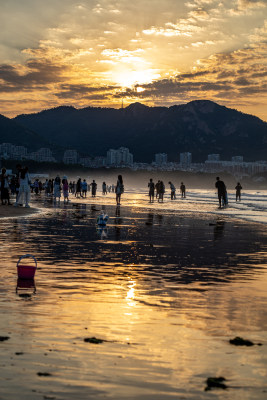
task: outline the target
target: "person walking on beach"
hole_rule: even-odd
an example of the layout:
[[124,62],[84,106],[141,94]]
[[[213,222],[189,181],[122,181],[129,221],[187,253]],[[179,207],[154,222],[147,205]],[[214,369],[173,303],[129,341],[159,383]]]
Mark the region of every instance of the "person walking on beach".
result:
[[122,175],[118,175],[118,178],[117,183],[115,189],[116,197],[116,201],[117,205],[120,205],[121,195],[124,191],[124,187],[123,182]]
[[241,191],[242,187],[240,183],[241,182],[238,182],[236,188],[235,186],[236,192],[236,203],[238,200],[241,201]]
[[154,202],[154,195],[155,189],[155,185],[152,178],[150,178],[150,180],[148,184],[149,192],[150,203],[153,202]]
[[186,188],[183,182],[181,182],[180,189],[181,194],[181,198],[185,198],[186,196]]
[[219,207],[220,208],[222,208],[222,200],[225,206],[227,204],[226,193],[226,187],[224,182],[218,177],[216,177],[216,181],[215,186],[216,187],[218,191]]
[[90,185],[92,189],[91,188],[92,192],[92,197],[95,197],[96,195],[97,185],[94,179]]
[[2,205],[11,205],[10,200],[9,191],[9,187],[8,178],[6,174],[6,168],[2,168],[2,172],[0,176],[0,181],[1,195],[1,199]]
[[25,202],[25,207],[28,208],[30,207],[29,203],[30,199],[30,180],[28,171],[28,167],[27,166],[23,168],[20,168],[19,173],[19,185],[20,183],[19,192],[16,201],[14,204],[15,208],[16,207],[21,203],[23,206],[23,199]]
[[176,193],[175,195],[176,189],[173,183],[171,181],[169,182],[168,182],[170,186],[171,192],[171,200],[177,199],[176,198]]

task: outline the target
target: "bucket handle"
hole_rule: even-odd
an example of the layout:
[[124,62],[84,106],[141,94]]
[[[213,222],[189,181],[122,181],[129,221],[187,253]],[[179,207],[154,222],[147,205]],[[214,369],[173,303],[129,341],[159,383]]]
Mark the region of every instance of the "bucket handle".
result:
[[17,264],[17,268],[19,265],[20,261],[24,258],[33,258],[35,262],[35,266],[37,269],[37,263],[36,259],[33,255],[29,254],[28,254],[21,256],[18,261]]

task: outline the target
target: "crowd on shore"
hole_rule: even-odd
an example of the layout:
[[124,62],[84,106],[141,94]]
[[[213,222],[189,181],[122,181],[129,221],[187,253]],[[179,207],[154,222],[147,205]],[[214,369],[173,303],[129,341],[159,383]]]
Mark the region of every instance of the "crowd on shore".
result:
[[[62,195],[65,203],[70,202],[69,195],[71,194],[77,198],[86,198],[90,193],[92,197],[96,197],[98,186],[94,179],[89,184],[86,180],[79,177],[76,181],[68,181],[67,176],[60,177],[58,174],[54,179],[48,179],[41,181],[38,177],[31,181],[27,166],[16,165],[16,173],[9,176],[6,173],[6,169],[2,168],[0,176],[1,201],[3,205],[12,205],[10,199],[10,195],[14,195],[15,201],[13,204],[15,207],[23,205],[29,209],[30,195],[32,193],[38,195],[44,192],[45,196],[53,198],[56,201],[60,201]],[[117,183],[108,184],[104,181],[101,185],[101,191],[103,196],[113,192],[116,197],[116,204],[120,206],[121,196],[124,192],[124,186],[122,176],[118,175]],[[150,203],[155,202],[155,197],[158,202],[163,202],[166,189],[163,181],[159,180],[154,184],[152,177],[148,183],[148,194]],[[219,208],[227,206],[228,202],[227,190],[224,182],[217,176],[215,186],[218,192]],[[170,190],[171,200],[176,200],[176,187],[170,180],[168,183]],[[241,191],[242,187],[238,181],[235,188],[236,192],[236,201],[241,201]],[[179,188],[182,200],[186,198],[186,189],[185,185],[182,181]]]

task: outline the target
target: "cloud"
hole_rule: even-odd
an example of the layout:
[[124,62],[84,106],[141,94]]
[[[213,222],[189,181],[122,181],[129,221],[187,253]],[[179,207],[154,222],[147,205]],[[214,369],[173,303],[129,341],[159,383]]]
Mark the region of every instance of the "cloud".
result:
[[[64,80],[62,74],[67,68],[63,65],[59,65],[51,63],[48,61],[43,62],[35,60],[29,60],[25,67],[9,65],[7,64],[0,65],[0,92],[10,92],[29,91],[34,89],[43,90],[47,89],[47,85],[53,83],[57,83],[62,80]],[[22,70],[25,73],[21,73]]]
[[[86,99],[91,98],[104,99],[107,92],[108,93],[112,94],[113,91],[119,87],[115,86],[97,86],[99,87],[90,86],[82,84],[63,84],[59,86],[58,90],[55,94],[56,98],[67,99],[65,98],[73,99],[78,99],[82,98]],[[100,93],[96,97],[96,93]],[[95,93],[92,96],[91,93]]]
[[157,27],[153,26],[148,29],[143,30],[144,35],[166,36],[164,37],[181,36],[190,37],[195,33],[199,32],[203,29],[202,28],[189,22],[189,20],[180,20],[180,21],[176,23],[168,22],[162,27]]
[[267,4],[263,1],[253,0],[236,0],[234,8],[230,8],[229,10],[229,14],[234,16],[243,15],[249,15],[259,10],[260,9],[266,8]]

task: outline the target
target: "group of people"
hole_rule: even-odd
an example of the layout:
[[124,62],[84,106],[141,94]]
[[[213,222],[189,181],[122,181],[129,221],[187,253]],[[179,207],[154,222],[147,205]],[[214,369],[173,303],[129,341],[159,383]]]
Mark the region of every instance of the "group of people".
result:
[[[158,180],[158,182],[154,183],[152,178],[151,177],[148,183],[149,192],[149,196],[150,202],[154,202],[155,192],[156,194],[156,199],[158,199],[158,202],[163,202],[164,195],[165,191],[165,186],[162,180]],[[176,188],[173,183],[170,181],[167,183],[170,185],[171,195],[171,200],[175,200],[176,198]],[[181,182],[180,189],[181,197],[184,198],[186,197],[186,188],[183,182]]]
[[[91,191],[91,196],[96,198],[97,186],[97,182],[93,179],[89,185],[85,179],[78,178],[77,182],[73,181],[69,183],[66,176],[61,179],[58,174],[55,179],[45,180],[44,187],[46,195],[49,196],[53,195],[55,200],[60,200],[61,196],[61,191],[63,192],[64,202],[69,202],[69,193],[73,194],[77,198],[87,198],[87,193]],[[123,180],[121,175],[119,175],[116,185],[113,184],[109,186],[104,181],[102,184],[102,194],[106,195],[108,191],[110,193],[111,191],[116,193],[116,200],[117,204],[120,204],[121,195],[124,191]]]
[[[17,197],[14,206],[23,205],[29,208],[30,194],[31,190],[37,194],[41,193],[44,189],[46,196],[53,196],[55,201],[60,200],[62,191],[64,202],[69,202],[69,193],[74,194],[78,198],[87,198],[87,192],[91,190],[92,197],[96,197],[97,185],[94,179],[89,185],[85,179],[78,178],[77,182],[74,181],[69,183],[66,175],[61,179],[58,174],[55,179],[48,179],[43,183],[37,179],[32,183],[29,176],[28,167],[17,164],[16,169],[16,174],[9,179],[6,173],[6,169],[2,168],[0,176],[0,181],[1,199],[2,205],[11,205],[9,192]],[[155,195],[159,202],[163,202],[165,191],[165,186],[162,180],[158,180],[155,184],[152,178],[148,181],[149,195],[149,201],[154,202]],[[121,201],[121,196],[124,192],[124,187],[122,175],[118,175],[117,185],[107,185],[105,181],[102,184],[102,195],[112,192],[116,194],[116,202],[119,206]],[[219,208],[225,207],[228,203],[227,189],[225,183],[217,176],[215,186],[218,192]],[[168,183],[170,187],[171,195],[171,200],[176,200],[176,187],[170,180]],[[239,181],[235,187],[236,193],[236,201],[241,201],[241,193],[242,187]],[[181,198],[186,198],[186,187],[182,181],[180,187]]]
[[2,168],[0,176],[0,181],[1,199],[2,205],[11,205],[10,198],[10,190],[13,195],[16,195],[16,200],[13,206],[18,206],[19,204],[23,205],[24,204],[26,208],[30,207],[29,203],[30,199],[30,182],[29,175],[27,167],[23,167],[19,164],[17,164],[16,169],[16,174],[9,180],[7,173],[6,168]]

